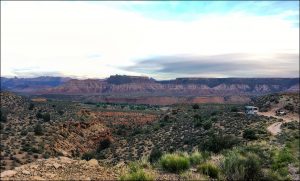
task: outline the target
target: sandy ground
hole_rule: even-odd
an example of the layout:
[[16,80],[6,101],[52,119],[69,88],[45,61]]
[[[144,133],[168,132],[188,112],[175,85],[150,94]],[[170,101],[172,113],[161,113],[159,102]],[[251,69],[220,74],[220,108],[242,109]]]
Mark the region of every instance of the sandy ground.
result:
[[274,117],[278,119],[282,119],[282,121],[276,122],[267,127],[267,129],[272,135],[276,135],[281,132],[281,125],[286,122],[297,121],[299,122],[299,116],[298,114],[294,114],[288,113],[287,115],[281,116],[276,116],[275,114],[275,110],[276,110],[275,108],[267,112],[260,112],[257,114],[270,117],[270,116]]

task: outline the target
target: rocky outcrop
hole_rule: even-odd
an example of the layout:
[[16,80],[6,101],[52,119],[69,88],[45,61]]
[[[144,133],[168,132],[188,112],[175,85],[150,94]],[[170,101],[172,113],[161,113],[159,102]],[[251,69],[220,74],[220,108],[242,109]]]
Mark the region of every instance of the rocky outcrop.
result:
[[17,167],[13,170],[8,170],[1,172],[1,180],[117,180],[118,176],[122,170],[122,168],[116,167],[111,167],[109,168],[103,165],[98,164],[98,161],[93,159],[89,161],[81,160],[76,160],[66,157],[57,157],[59,158],[39,159],[32,163],[31,163]]

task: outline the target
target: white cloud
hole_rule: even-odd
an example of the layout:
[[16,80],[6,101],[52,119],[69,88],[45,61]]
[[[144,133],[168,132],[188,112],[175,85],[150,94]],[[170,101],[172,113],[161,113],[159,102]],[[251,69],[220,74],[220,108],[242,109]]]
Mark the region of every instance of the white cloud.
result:
[[[283,19],[294,12],[287,11],[284,16],[255,16],[240,12],[223,15],[201,15],[197,20],[188,22],[150,19],[139,14],[103,5],[101,3],[77,2],[23,2],[5,2],[5,6],[1,7],[1,75],[15,75],[14,69],[20,69],[34,66],[33,71],[59,72],[65,75],[74,75],[86,77],[106,77],[112,74],[126,74],[141,75],[137,72],[128,72],[118,68],[122,66],[130,66],[140,59],[155,56],[186,54],[191,55],[208,55],[232,53],[247,53],[256,56],[271,55],[277,53],[298,53],[299,47],[299,29],[293,26],[293,22]],[[91,59],[90,56],[95,54],[100,56]]]

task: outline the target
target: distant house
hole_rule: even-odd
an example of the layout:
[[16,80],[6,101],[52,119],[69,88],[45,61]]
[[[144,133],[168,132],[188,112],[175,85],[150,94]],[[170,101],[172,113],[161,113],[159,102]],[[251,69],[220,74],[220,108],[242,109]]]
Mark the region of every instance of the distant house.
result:
[[259,109],[257,108],[259,107],[251,106],[245,106],[245,113],[248,114],[252,115],[257,114]]

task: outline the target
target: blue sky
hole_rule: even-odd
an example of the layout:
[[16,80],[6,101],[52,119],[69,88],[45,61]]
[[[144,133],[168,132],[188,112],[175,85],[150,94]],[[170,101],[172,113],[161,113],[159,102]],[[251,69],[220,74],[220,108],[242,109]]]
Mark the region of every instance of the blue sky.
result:
[[299,1],[165,1],[118,1],[114,2],[106,1],[22,2],[1,2],[1,42],[2,46],[1,69],[2,75],[27,77],[41,75],[54,75],[71,76],[83,78],[103,78],[113,74],[122,74],[150,76],[159,79],[167,79],[179,77],[299,77]]
[[[117,2],[115,3],[109,2],[106,4],[113,6],[126,10],[140,13],[144,16],[149,17],[156,19],[181,20],[194,20],[199,16],[207,14],[224,14],[236,12],[243,12],[257,16],[276,15],[283,13],[287,11],[292,11],[299,12],[299,1],[243,1],[180,1],[145,1],[141,2],[133,3],[127,2],[121,3]],[[289,17],[293,20],[299,21],[298,15],[297,13]]]

